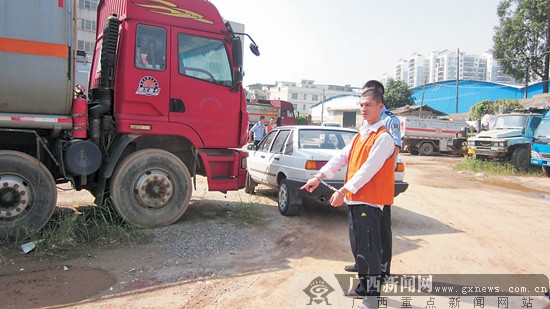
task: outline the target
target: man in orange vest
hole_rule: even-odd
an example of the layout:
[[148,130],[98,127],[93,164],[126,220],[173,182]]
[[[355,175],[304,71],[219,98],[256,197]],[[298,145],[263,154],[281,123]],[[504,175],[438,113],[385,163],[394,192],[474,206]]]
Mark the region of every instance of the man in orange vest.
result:
[[[390,276],[390,270],[392,255],[392,240],[391,217],[391,205],[386,205],[382,213],[381,228],[381,270],[382,280]],[[398,153],[402,143],[401,139],[400,122],[399,118],[385,108],[381,112],[381,118],[384,124],[391,134]],[[383,84],[376,80],[368,80],[363,86],[363,92],[364,92],[370,89],[375,89],[384,94],[385,90]],[[346,265],[344,268],[345,271],[353,272],[357,272],[357,267],[354,263],[353,265]]]
[[362,94],[360,101],[360,108],[361,114],[366,123],[362,126],[352,142],[330,160],[313,178],[309,179],[301,189],[312,192],[319,186],[321,179],[333,177],[334,173],[348,164],[346,177],[343,187],[333,193],[330,199],[330,204],[334,207],[341,207],[345,202],[349,205],[348,214],[350,242],[356,262],[360,280],[359,286],[354,290],[347,292],[345,296],[365,296],[363,304],[369,307],[377,307],[377,297],[380,293],[381,260],[380,262],[381,246],[380,224],[384,205],[392,205],[394,195],[394,168],[396,153],[394,143],[391,135],[381,119],[381,112],[384,107],[382,93],[374,89],[369,89]]

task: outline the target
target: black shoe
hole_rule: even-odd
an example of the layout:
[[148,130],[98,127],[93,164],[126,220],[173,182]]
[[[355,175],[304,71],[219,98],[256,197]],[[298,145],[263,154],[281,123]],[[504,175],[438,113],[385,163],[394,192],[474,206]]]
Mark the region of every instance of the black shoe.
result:
[[344,268],[345,271],[350,272],[357,272],[357,265],[355,264],[351,264],[353,265],[346,265]]

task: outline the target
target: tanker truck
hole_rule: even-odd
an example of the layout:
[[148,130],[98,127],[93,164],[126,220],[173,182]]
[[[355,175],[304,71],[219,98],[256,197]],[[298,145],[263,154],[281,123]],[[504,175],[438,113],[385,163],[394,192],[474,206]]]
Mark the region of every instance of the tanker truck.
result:
[[465,154],[467,150],[466,144],[467,138],[467,133],[473,129],[464,121],[457,121],[438,119],[424,118],[412,116],[400,117],[403,151],[408,152],[414,155],[423,155],[427,156],[439,153],[458,154]]
[[108,198],[117,212],[129,224],[144,228],[168,225],[179,219],[187,209],[192,193],[192,179],[199,175],[206,177],[209,191],[225,191],[242,189],[245,183],[247,153],[240,150],[247,140],[248,118],[245,93],[242,86],[243,73],[242,66],[243,52],[241,37],[249,37],[252,52],[259,56],[257,45],[247,34],[233,32],[230,23],[225,23],[213,4],[204,0],[100,0],[98,4],[95,50],[93,55],[87,97],[75,92],[75,1],[66,0],[16,1],[0,0],[0,152],[0,235],[12,235],[22,227],[40,229],[48,222],[56,207],[57,184],[70,183],[74,189],[91,191],[99,207]]

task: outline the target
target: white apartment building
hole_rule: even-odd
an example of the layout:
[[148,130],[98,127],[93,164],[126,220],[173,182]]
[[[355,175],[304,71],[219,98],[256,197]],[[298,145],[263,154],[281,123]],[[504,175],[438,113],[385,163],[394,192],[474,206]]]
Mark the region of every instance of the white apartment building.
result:
[[457,55],[458,51],[443,50],[439,51],[431,51],[427,58],[418,53],[413,53],[409,59],[399,59],[396,66],[394,79],[405,81],[411,88],[423,85],[425,83],[433,83],[448,80],[456,80],[458,71],[458,80],[469,80],[488,81],[512,84],[517,84],[512,78],[503,74],[498,63],[490,51],[480,55],[461,52]]
[[97,14],[97,7],[99,0],[76,0],[76,23],[77,31],[76,35],[77,41],[77,49],[82,50],[86,52],[86,61],[91,62],[94,50],[97,24],[96,22]]
[[315,84],[313,80],[303,80],[299,83],[293,82],[278,81],[273,84],[253,84],[245,87],[248,99],[258,99],[281,100],[290,102],[294,105],[295,115],[307,115],[311,114],[311,107],[315,104],[323,101],[329,98],[339,95],[352,93],[359,90],[349,85],[342,86],[334,85]]
[[512,77],[504,74],[500,65],[493,55],[493,51],[490,49],[483,54],[487,59],[487,81],[504,84],[518,85],[523,83],[521,81],[517,81]]

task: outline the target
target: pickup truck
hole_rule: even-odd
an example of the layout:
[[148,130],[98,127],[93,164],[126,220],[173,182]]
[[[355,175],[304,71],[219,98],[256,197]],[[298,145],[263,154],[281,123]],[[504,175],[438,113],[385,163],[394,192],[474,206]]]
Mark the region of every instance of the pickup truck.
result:
[[513,166],[518,169],[526,169],[529,165],[529,161],[531,149],[531,144],[536,130],[542,118],[542,114],[528,112],[524,113],[518,112],[513,113],[498,115],[495,121],[495,127],[491,130],[483,131],[468,139],[468,154],[475,159],[486,159],[490,158],[510,161]]

